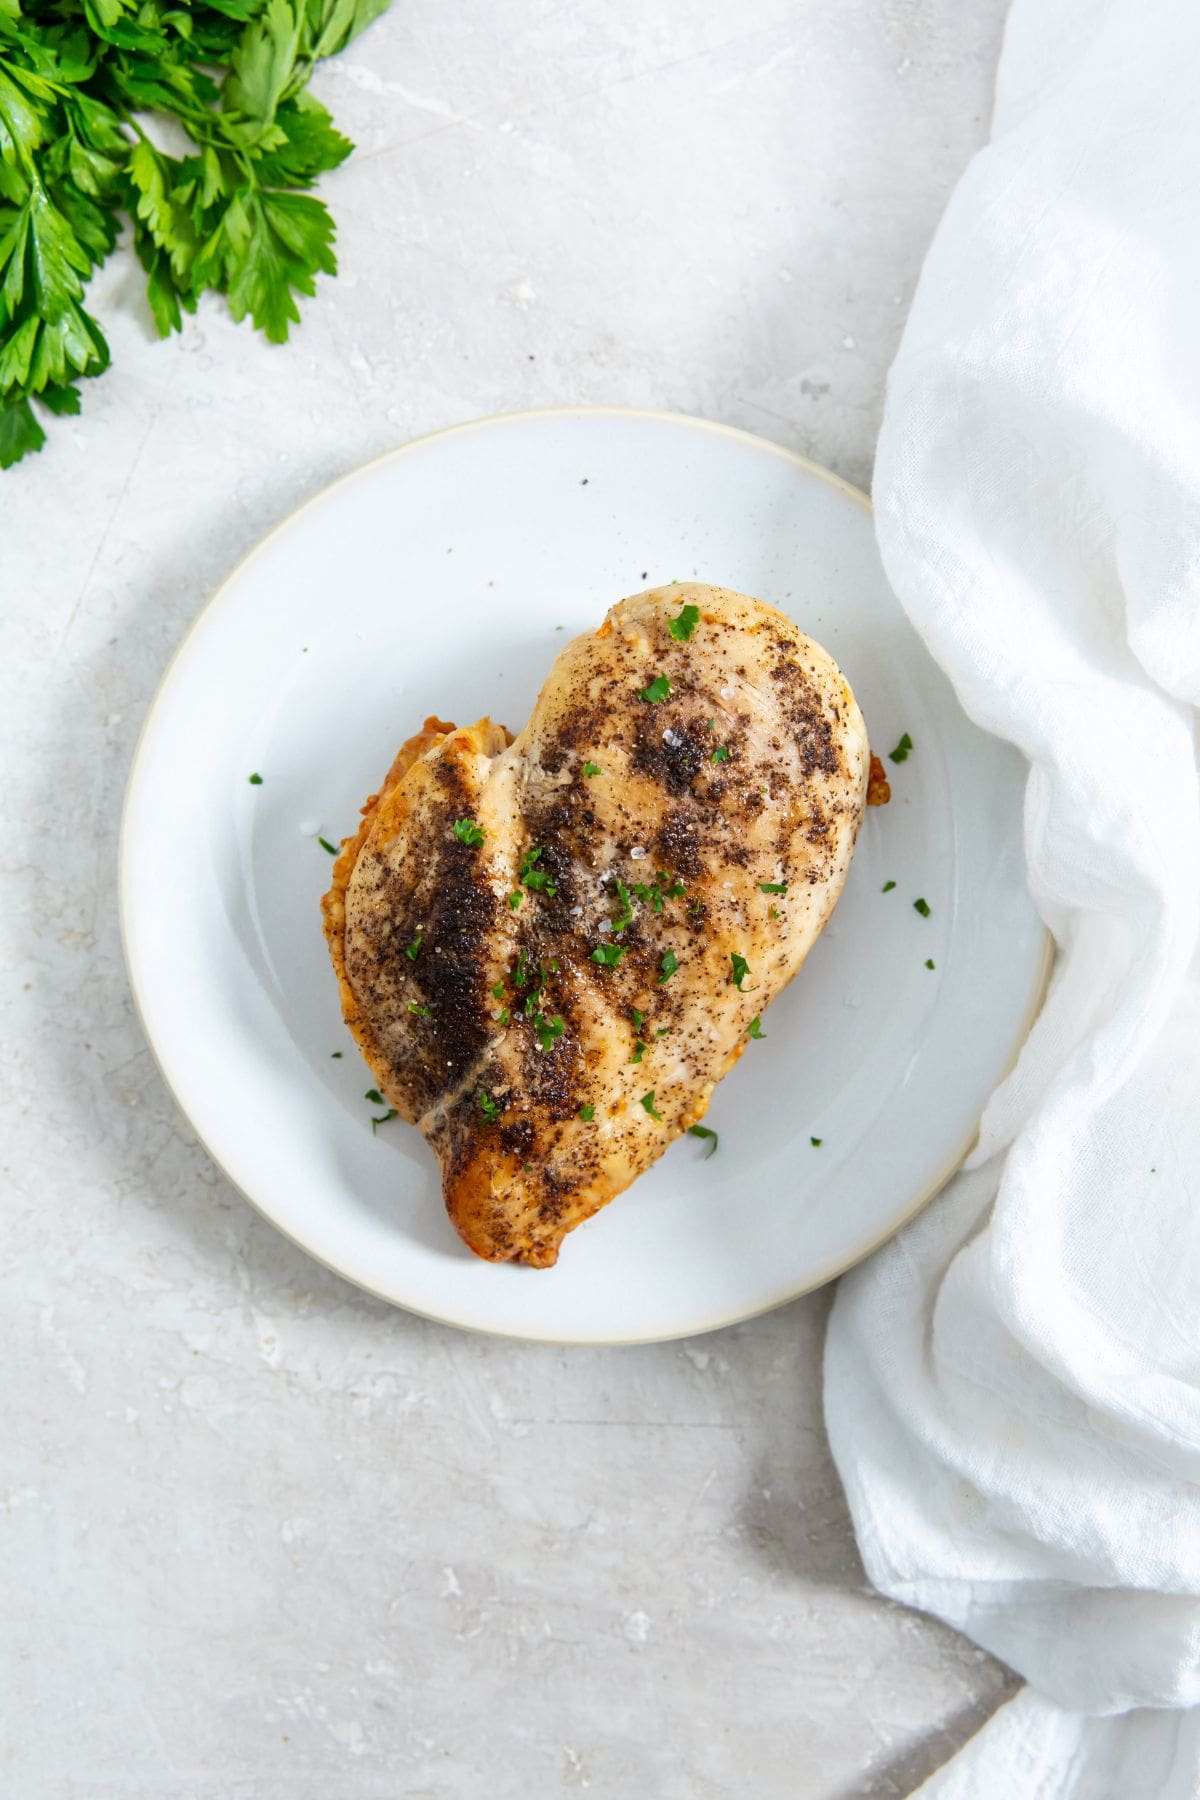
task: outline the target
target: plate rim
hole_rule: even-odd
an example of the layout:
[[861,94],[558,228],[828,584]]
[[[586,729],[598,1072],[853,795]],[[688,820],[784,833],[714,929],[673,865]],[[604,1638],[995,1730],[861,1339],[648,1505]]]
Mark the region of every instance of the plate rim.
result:
[[[560,1346],[625,1347],[683,1340],[754,1320],[816,1290],[871,1256],[924,1210],[962,1166],[979,1140],[979,1120],[960,1149],[951,1153],[937,1174],[883,1230],[805,1279],[747,1310],[741,1308],[679,1328],[617,1335],[607,1332],[573,1335],[508,1328],[434,1311],[389,1293],[300,1240],[242,1185],[214,1150],[180,1097],[149,1022],[131,923],[131,820],[149,734],[194,638],[228,599],[246,568],[305,513],[366,473],[439,441],[522,421],[600,418],[649,421],[708,432],[766,451],[834,488],[873,515],[869,494],[832,471],[798,452],[742,428],[690,414],[661,409],[603,404],[588,404],[519,409],[480,416],[422,434],[375,455],[321,487],[277,521],[235,564],[203,603],[172,652],[147,706],[129,764],[119,825],[117,887],[119,933],[126,975],[139,1027],[168,1095],[223,1178],[271,1227],[313,1261],[374,1298],[413,1315],[449,1327],[503,1340]],[[1055,956],[1053,937],[1043,922],[1041,955],[1019,1027],[997,1086],[1011,1073],[1045,1000]]]

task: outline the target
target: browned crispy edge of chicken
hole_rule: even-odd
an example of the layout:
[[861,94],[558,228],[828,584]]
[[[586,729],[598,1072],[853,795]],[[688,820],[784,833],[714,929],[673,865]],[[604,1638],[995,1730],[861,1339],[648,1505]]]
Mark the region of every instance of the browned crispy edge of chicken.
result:
[[321,899],[324,929],[338,984],[343,1017],[367,1063],[379,1081],[387,1077],[387,1062],[360,1008],[347,974],[345,955],[346,894],[359,857],[375,825],[378,813],[416,761],[456,729],[455,725],[430,714],[420,731],[405,741],[397,753],[379,789],[368,797],[361,809],[361,823],[355,836],[344,839],[333,869],[330,889]]

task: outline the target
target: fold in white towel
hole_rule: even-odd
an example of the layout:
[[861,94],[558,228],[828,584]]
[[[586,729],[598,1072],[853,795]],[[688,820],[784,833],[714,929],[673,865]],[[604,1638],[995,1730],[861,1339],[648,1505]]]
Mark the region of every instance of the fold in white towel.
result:
[[921,1793],[944,1800],[1188,1800],[1200,1794],[1200,1714],[1200,1662],[1200,979],[1194,959],[1200,904],[1200,822],[1193,710],[1200,696],[1200,17],[1194,0],[1015,0],[1002,56],[992,139],[960,182],[929,255],[890,381],[875,484],[880,548],[893,586],[973,718],[1030,757],[1026,828],[1030,886],[1061,951],[1051,994],[1014,1073],[992,1099],[969,1167],[901,1238],[842,1283],[831,1323],[825,1375],[828,1427],[870,1577],[890,1596],[939,1615],[1003,1659],[1031,1683]]

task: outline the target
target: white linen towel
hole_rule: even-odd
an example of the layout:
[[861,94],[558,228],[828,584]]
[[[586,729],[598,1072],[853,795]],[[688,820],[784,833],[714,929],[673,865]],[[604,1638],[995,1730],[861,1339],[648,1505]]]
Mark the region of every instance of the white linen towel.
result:
[[933,1800],[1195,1800],[1199,1786],[1200,1692],[1200,981],[1194,961],[1200,900],[1200,812],[1192,706],[1200,700],[1200,13],[1196,0],[1015,0],[1001,61],[992,138],[961,180],[930,252],[890,380],[875,481],[879,542],[894,588],[976,722],[1019,745],[1031,762],[1025,834],[1031,889],[1061,952],[1049,998],[1015,1071],[991,1100],[968,1169],[898,1240],[841,1283],[825,1359],[828,1427],[869,1575],[886,1594],[945,1619],[1016,1669],[1029,1683],[920,1793]]

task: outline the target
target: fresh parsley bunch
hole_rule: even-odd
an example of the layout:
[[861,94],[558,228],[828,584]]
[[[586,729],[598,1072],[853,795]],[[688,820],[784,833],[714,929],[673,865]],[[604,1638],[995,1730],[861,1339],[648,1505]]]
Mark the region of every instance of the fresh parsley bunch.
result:
[[[335,273],[333,221],[322,202],[302,192],[353,148],[305,88],[315,62],[338,51],[387,7],[388,0],[40,0],[0,0],[0,468],[6,468],[46,441],[34,404],[58,415],[80,411],[78,379],[102,373],[110,361],[104,334],[82,304],[87,280],[116,243],[122,214],[132,220],[133,244],[147,275],[149,305],[162,336],[178,328],[206,288],[223,293],[236,320],[248,316],[276,343],[299,318],[295,296],[313,294],[317,272]],[[167,154],[150,136],[155,115],[168,115],[191,141],[188,155]]]

